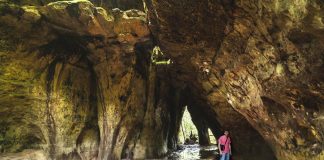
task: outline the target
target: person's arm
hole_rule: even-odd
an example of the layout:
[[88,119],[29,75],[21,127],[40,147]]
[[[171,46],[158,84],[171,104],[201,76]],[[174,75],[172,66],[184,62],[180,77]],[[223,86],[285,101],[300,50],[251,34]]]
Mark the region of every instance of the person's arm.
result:
[[219,153],[222,155],[223,154],[221,148],[221,144],[222,138],[221,136],[218,140],[218,145]]
[[218,141],[218,145],[219,153],[222,154],[221,148],[220,145],[220,141]]
[[229,144],[229,154],[232,155],[231,146],[231,144]]

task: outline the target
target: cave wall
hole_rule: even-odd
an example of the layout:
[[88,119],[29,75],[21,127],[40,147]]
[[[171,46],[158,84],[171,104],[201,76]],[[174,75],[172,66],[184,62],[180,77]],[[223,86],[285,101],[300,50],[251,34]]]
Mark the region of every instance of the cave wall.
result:
[[[170,56],[176,66],[173,70],[176,79],[185,82],[212,108],[219,108],[218,104],[224,100],[236,111],[244,117],[248,122],[266,141],[271,147],[278,159],[319,159],[323,158],[323,130],[322,126],[323,108],[323,25],[323,2],[318,0],[310,1],[293,1],[289,0],[277,1],[256,0],[252,1],[225,1],[221,0],[209,1],[199,1],[145,0],[151,29],[159,44],[162,51]],[[226,112],[219,115],[230,114]]]
[[[246,159],[257,160],[261,159],[266,160],[272,160],[276,159],[275,155],[270,146],[263,138],[253,127],[240,113],[233,109],[226,99],[219,97],[215,100],[213,105],[209,105],[207,101],[196,92],[194,92],[190,89],[187,90],[188,98],[188,109],[192,117],[193,121],[197,121],[201,123],[196,124],[199,133],[199,128],[210,128],[213,134],[216,139],[223,135],[225,130],[229,131],[232,142],[231,144],[233,156],[234,159],[244,160]],[[202,134],[204,141],[206,141],[208,134]]]
[[[136,9],[144,11],[143,5],[143,1],[141,0],[90,0],[88,1],[92,2],[95,6],[102,7],[108,10],[109,9],[118,8],[122,10]],[[26,5],[39,6],[43,6],[48,4],[52,2],[63,1],[74,1],[72,0],[4,0],[18,5]]]
[[[106,10],[87,1],[75,0],[50,3],[41,3],[34,1],[0,1],[0,8],[0,105],[0,149],[2,153],[19,152],[25,149],[35,149],[34,155],[42,155],[49,159],[86,159],[155,158],[164,156],[169,149],[176,149],[177,136],[184,107],[187,103],[186,98],[196,97],[194,106],[201,109],[205,122],[215,135],[219,137],[221,128],[230,130],[238,158],[247,159],[246,150],[260,159],[302,159],[306,157],[313,160],[323,158],[323,46],[323,2],[319,0],[294,2],[290,0],[278,1],[197,1],[145,0],[148,14],[135,10],[122,11],[109,9],[116,7],[127,9],[137,5],[120,1],[111,6],[107,2],[102,5]],[[173,63],[167,66],[157,66],[150,63],[150,50],[157,44]],[[187,96],[185,86],[190,88],[191,97]],[[233,119],[225,118],[229,114]]]
[[[260,159],[267,160],[275,160],[276,158],[272,150],[270,145],[265,141],[258,131],[256,131],[250,123],[240,114],[236,111],[226,102],[222,103],[219,103],[214,107],[209,110],[208,119],[213,121],[208,124],[218,122],[220,126],[217,131],[221,131],[228,130],[232,139],[232,145],[231,143],[233,155],[235,159],[252,159],[256,160]],[[216,137],[220,137],[219,133]],[[253,155],[253,157],[250,156]]]
[[[30,153],[23,150],[31,148],[35,159],[81,159],[99,159],[148,158],[164,156],[168,150],[169,138],[173,148],[176,142],[174,126],[171,122],[171,118],[175,119],[175,115],[170,113],[179,102],[171,96],[171,86],[162,76],[165,71],[164,66],[158,67],[151,63],[151,51],[154,45],[150,38],[150,33],[146,25],[144,12],[136,10],[121,11],[117,9],[107,11],[100,7],[96,7],[88,1],[78,1],[74,0],[51,3],[43,6],[22,6],[6,2],[0,2],[1,51],[0,82],[1,93],[0,104],[0,115],[1,131],[0,148],[2,153],[20,152],[25,159]],[[1,158],[8,158],[5,153]]]

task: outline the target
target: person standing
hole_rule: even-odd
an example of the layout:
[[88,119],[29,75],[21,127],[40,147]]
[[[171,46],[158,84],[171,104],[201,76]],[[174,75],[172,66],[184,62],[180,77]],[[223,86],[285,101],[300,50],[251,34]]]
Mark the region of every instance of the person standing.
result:
[[218,146],[220,153],[221,157],[220,160],[230,160],[231,152],[231,140],[229,136],[229,132],[225,130],[224,135],[222,135],[218,140]]

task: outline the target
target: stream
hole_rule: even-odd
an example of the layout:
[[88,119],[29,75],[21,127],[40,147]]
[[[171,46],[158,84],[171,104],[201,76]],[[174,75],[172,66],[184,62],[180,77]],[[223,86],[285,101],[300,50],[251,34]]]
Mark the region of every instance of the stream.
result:
[[175,160],[195,160],[199,159],[214,160],[218,159],[218,153],[217,146],[215,145],[207,146],[203,147],[198,145],[199,144],[194,144],[192,145],[181,145],[182,149],[174,152],[169,155],[168,158],[168,159]]

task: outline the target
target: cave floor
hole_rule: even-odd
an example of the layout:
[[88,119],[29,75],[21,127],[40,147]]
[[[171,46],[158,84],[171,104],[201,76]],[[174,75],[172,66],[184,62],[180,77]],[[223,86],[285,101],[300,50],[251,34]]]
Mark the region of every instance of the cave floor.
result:
[[45,153],[41,150],[27,149],[21,152],[15,153],[9,153],[1,154],[0,156],[0,160],[45,160],[46,158]]
[[169,155],[168,159],[177,160],[187,160],[206,159],[210,160],[217,159],[218,155],[217,147],[216,145],[204,146],[204,147],[197,145],[199,144],[196,144],[192,145],[183,145],[181,150],[176,151]]

